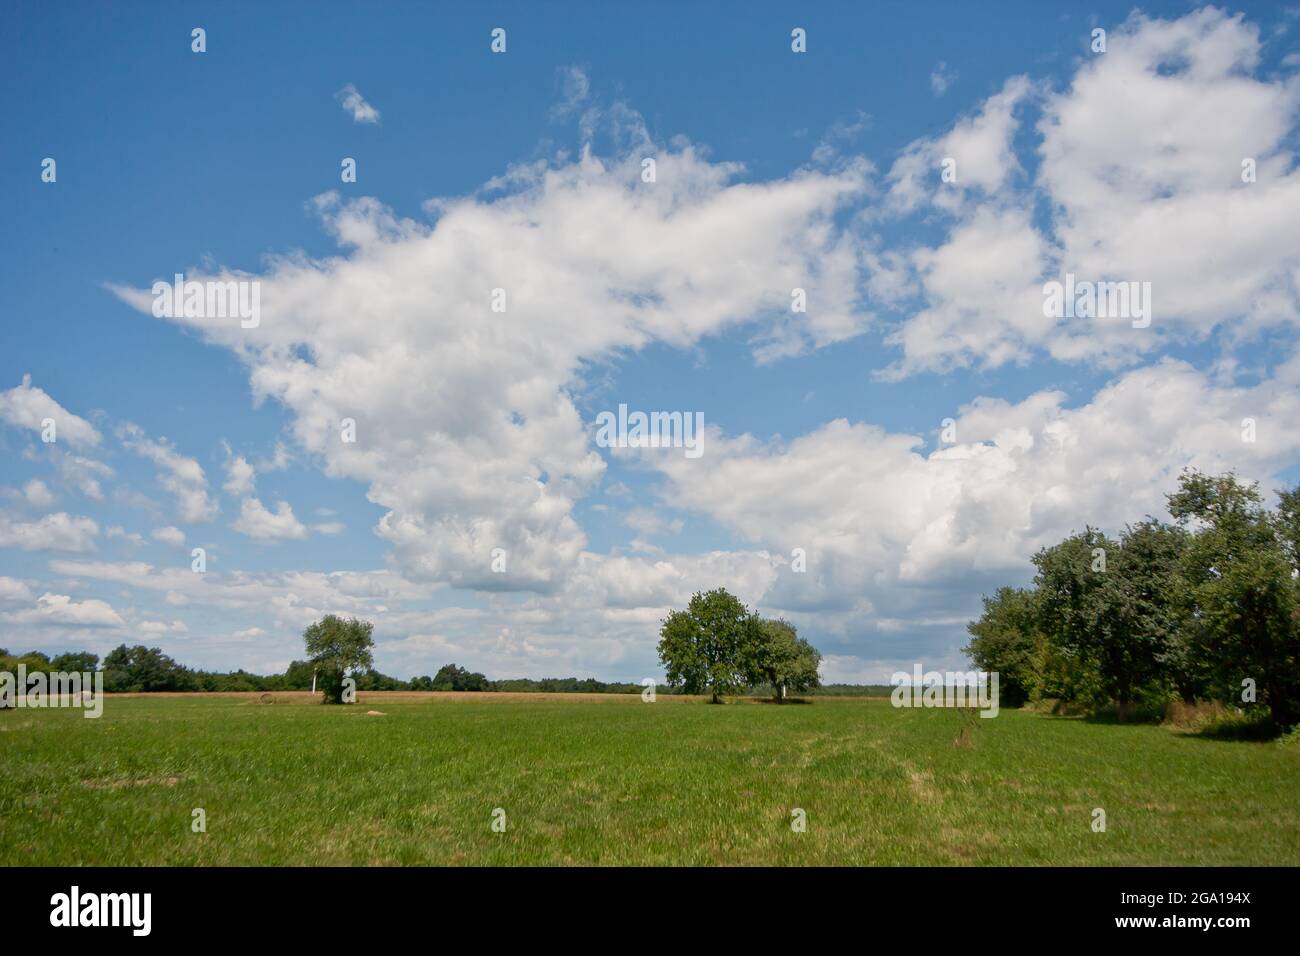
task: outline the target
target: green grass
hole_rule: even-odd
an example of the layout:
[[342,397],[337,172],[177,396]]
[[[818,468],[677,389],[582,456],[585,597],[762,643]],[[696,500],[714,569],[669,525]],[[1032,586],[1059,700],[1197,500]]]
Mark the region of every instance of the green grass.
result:
[[[0,711],[0,864],[1060,864],[1300,864],[1300,747],[1204,739],[1159,727],[1105,724],[1006,710],[994,720],[975,720],[969,747],[953,746],[963,723],[956,710],[895,710],[886,702],[826,698],[804,706],[720,705],[662,697],[653,705],[632,697],[550,699],[509,697],[395,699],[368,693],[352,707],[208,696],[108,698],[102,719],[88,720],[77,710]],[[207,833],[191,833],[191,809],[206,809]],[[806,810],[807,832],[791,832],[791,809]],[[506,810],[507,832],[491,832],[492,810]],[[1095,806],[1107,811],[1107,832],[1090,829]]]

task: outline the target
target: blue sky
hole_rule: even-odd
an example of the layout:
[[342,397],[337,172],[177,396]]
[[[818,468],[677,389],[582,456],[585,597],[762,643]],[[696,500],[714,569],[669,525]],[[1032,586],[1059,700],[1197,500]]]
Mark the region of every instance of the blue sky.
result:
[[[1180,467],[1233,468],[1272,487],[1297,480],[1297,9],[1277,5],[1095,4],[1065,14],[1054,4],[829,4],[810,12],[785,4],[658,5],[652,9],[530,3],[473,5],[18,5],[0,36],[10,113],[4,138],[0,280],[6,292],[0,373],[0,646],[54,650],[148,642],[195,666],[276,670],[300,653],[300,630],[321,612],[356,613],[376,621],[379,668],[406,677],[454,661],[499,676],[571,673],[632,680],[654,675],[657,620],[697,589],[726,585],[768,613],[788,615],[827,655],[827,679],[882,680],[897,666],[956,664],[981,592],[1027,579],[1032,552],[1087,522],[1112,528],[1157,512]],[[266,306],[256,331],[152,316],[149,286],[178,272],[262,282]],[[1063,274],[1153,283],[1153,323],[1044,320],[1040,284]],[[616,406],[704,413],[704,455],[598,448],[591,423]],[[330,430],[345,413],[360,421],[357,448],[341,446]],[[350,87],[379,115],[359,122],[342,101]],[[485,306],[497,286],[512,302],[504,319]],[[41,442],[45,410],[62,424],[59,441]],[[808,289],[808,313],[789,312],[794,285]],[[357,160],[357,182],[340,182],[341,158]],[[659,162],[656,183],[639,179],[643,157]],[[208,553],[206,574],[190,571],[193,547]],[[791,51],[793,28],[807,30],[807,53]],[[937,174],[943,158],[956,159],[955,185]],[[506,29],[506,53],[488,49],[495,27]],[[1259,164],[1256,182],[1240,181],[1244,157]],[[191,51],[192,28],[206,30],[207,52]],[[57,181],[41,181],[43,158],[57,160]],[[795,547],[809,555],[808,572],[791,569]],[[1096,27],[1108,31],[1106,52],[1090,49]],[[508,555],[504,574],[489,568],[495,547]]]

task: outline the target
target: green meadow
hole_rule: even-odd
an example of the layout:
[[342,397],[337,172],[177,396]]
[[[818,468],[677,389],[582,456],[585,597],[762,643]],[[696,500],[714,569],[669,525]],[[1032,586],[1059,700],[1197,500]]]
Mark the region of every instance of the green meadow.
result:
[[[0,711],[0,865],[666,864],[883,865],[1300,865],[1300,746],[1215,740],[1152,725],[1123,725],[1004,709],[995,719],[972,719],[955,710],[892,709],[887,700],[820,698],[809,704],[736,703],[717,707],[691,698],[621,696],[363,693],[357,705],[329,707],[293,695],[109,697],[98,721],[72,709]],[[1094,807],[1106,811],[1106,832],[1093,832]],[[194,809],[203,809],[207,832],[193,833]],[[805,831],[792,830],[795,809],[804,811]],[[492,830],[497,809],[504,812],[504,833]]]

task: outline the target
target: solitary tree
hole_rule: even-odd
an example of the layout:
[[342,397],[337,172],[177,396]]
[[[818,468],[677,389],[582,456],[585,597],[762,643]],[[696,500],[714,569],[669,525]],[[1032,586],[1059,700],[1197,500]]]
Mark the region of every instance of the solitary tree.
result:
[[723,588],[694,594],[685,611],[673,611],[662,623],[658,652],[670,686],[680,686],[687,694],[711,693],[713,703],[718,703],[721,695],[734,692],[747,686],[750,650],[758,642],[759,620],[739,600]]
[[368,670],[373,665],[373,623],[354,619],[345,620],[334,615],[330,615],[310,625],[304,632],[306,651],[319,676],[318,686],[324,691],[326,703],[341,703],[343,699],[344,680],[350,673]]
[[819,685],[818,669],[821,659],[820,653],[805,640],[799,637],[794,625],[783,619],[764,619],[759,622],[756,641],[752,646],[748,655],[749,676],[752,683],[767,683],[772,687],[774,699],[779,702],[784,701],[787,690],[797,692],[809,690]]

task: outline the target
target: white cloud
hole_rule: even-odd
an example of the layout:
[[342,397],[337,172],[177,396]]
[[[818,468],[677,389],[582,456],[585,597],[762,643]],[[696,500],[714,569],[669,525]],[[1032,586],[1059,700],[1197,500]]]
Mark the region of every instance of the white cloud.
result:
[[277,441],[272,456],[267,459],[259,460],[256,464],[256,470],[262,472],[268,472],[285,470],[292,462],[293,456],[287,447],[281,442]]
[[258,498],[246,498],[241,503],[240,517],[233,526],[236,531],[259,540],[273,540],[300,539],[307,536],[306,528],[295,517],[288,502],[281,501],[274,512],[268,510]]
[[160,636],[171,634],[182,634],[188,632],[188,627],[182,620],[174,620],[170,622],[147,620],[134,623],[134,629],[145,635]]
[[662,509],[638,508],[632,508],[623,515],[623,521],[625,525],[648,537],[665,534],[674,534],[680,532],[684,526],[683,520],[678,517],[670,517],[663,513]]
[[38,479],[32,479],[23,486],[22,493],[26,503],[34,507],[43,508],[47,507],[55,501],[54,494],[44,482]]
[[0,576],[0,601],[29,601],[33,600],[33,595],[27,583],[21,580],[12,577]]
[[557,71],[560,85],[560,101],[552,108],[552,116],[558,120],[574,113],[586,103],[590,97],[590,81],[585,70],[577,66],[568,66]]
[[[1078,408],[1067,408],[1062,392],[1041,391],[1018,403],[978,398],[956,416],[956,444],[925,453],[922,438],[840,419],[782,445],[709,434],[706,457],[696,461],[638,452],[640,458],[672,479],[667,504],[699,511],[786,561],[795,547],[806,550],[808,570],[802,575],[785,569],[764,602],[784,608],[842,610],[865,597],[885,618],[920,609],[907,607],[909,589],[949,590],[944,600],[971,604],[973,576],[1025,571],[1030,554],[1088,523],[1114,530],[1147,514],[1164,514],[1164,498],[1185,466],[1270,480],[1300,455],[1300,433],[1292,425],[1300,412],[1300,359],[1294,359],[1274,377],[1250,388],[1219,386],[1188,364],[1170,360],[1119,377]],[[1242,442],[1242,420],[1256,419],[1257,441]]]
[[155,540],[167,545],[174,547],[183,547],[185,543],[185,535],[180,529],[172,526],[158,528],[153,530],[151,537]]
[[[832,218],[841,205],[865,191],[865,167],[855,164],[833,173],[805,171],[768,183],[733,183],[739,167],[707,162],[691,147],[656,148],[658,182],[642,183],[640,161],[648,142],[638,126],[632,150],[610,162],[586,152],[576,162],[529,170],[496,200],[461,199],[442,202],[433,227],[396,219],[374,200],[320,199],[318,208],[348,254],[325,260],[281,259],[262,280],[262,322],[256,330],[195,324],[197,333],[246,357],[257,397],[273,397],[290,410],[295,441],[331,475],[365,482],[370,499],[389,509],[377,526],[405,572],[483,590],[553,590],[574,566],[587,540],[570,512],[604,471],[569,393],[587,366],[657,340],[681,347],[765,315],[755,352],[764,360],[852,338],[870,321],[856,308],[855,254]],[[790,316],[791,288],[808,289],[809,315]],[[493,574],[490,553],[499,546],[509,552],[510,574]],[[340,441],[340,422],[347,417],[357,422],[357,442]],[[507,312],[490,311],[495,287],[506,290]],[[148,294],[117,290],[123,298],[146,310]]]
[[166,440],[156,441],[148,438],[138,426],[128,422],[119,428],[118,435],[124,446],[153,462],[157,468],[159,484],[176,498],[179,516],[184,523],[199,523],[213,520],[218,510],[218,504],[209,497],[206,476],[202,468],[195,459],[181,455]]
[[113,477],[114,473],[113,469],[103,462],[74,454],[60,451],[55,454],[56,465],[63,480],[77,488],[83,496],[95,501],[102,501],[104,496],[100,480]]
[[[1019,76],[941,137],[909,145],[890,171],[887,211],[899,215],[931,207],[953,216],[947,239],[934,248],[915,248],[905,260],[915,274],[908,289],[923,301],[888,340],[904,352],[888,376],[967,365],[994,367],[1042,352],[1064,362],[1097,361],[1116,368],[1172,342],[1195,341],[1222,327],[1229,345],[1300,320],[1300,169],[1294,145],[1300,106],[1300,77],[1257,74],[1262,49],[1257,26],[1210,6],[1175,20],[1152,20],[1138,13],[1109,33],[1107,53],[1084,59],[1067,86],[1054,92]],[[1150,282],[1153,314],[1150,328],[1132,328],[1131,316],[1061,321],[1044,317],[1042,283],[1068,273],[1082,280]],[[1040,162],[1034,181],[1025,181],[1013,147],[1021,105],[1039,108],[1041,117],[1033,128]],[[938,166],[945,156],[956,160],[957,183],[941,183]],[[900,277],[896,269],[880,278],[898,299]],[[1245,159],[1256,165],[1256,182],[1242,182]]]
[[931,90],[935,96],[942,96],[957,78],[957,70],[949,68],[946,62],[940,61],[931,72],[930,77]]
[[1048,250],[1041,234],[1033,228],[1030,210],[1019,208],[978,207],[953,229],[944,245],[914,250],[909,264],[920,282],[925,304],[886,338],[889,343],[900,347],[905,358],[878,374],[887,380],[922,369],[940,369],[959,362],[965,356],[978,356],[982,365],[995,366],[1028,358],[1031,343],[1043,341],[1053,324],[1043,317],[1040,276],[1047,265]]
[[[400,219],[376,200],[321,196],[313,204],[341,249],[324,259],[298,253],[272,260],[262,280],[264,321],[254,330],[174,319],[247,363],[254,398],[282,404],[300,460],[364,485],[367,499],[386,510],[376,529],[392,548],[389,572],[205,574],[134,563],[51,561],[54,572],[152,591],[173,607],[237,610],[255,621],[224,622],[213,642],[257,638],[267,654],[298,655],[301,626],[329,611],[376,619],[383,668],[411,674],[450,659],[500,675],[550,669],[605,674],[649,667],[659,619],[701,587],[723,586],[826,637],[827,677],[880,676],[924,650],[953,665],[978,593],[1027,573],[1029,554],[1086,521],[1113,528],[1162,507],[1184,464],[1269,479],[1298,459],[1298,359],[1256,376],[1227,357],[1208,373],[1172,360],[1120,374],[1090,397],[1046,388],[1016,401],[979,397],[956,412],[959,444],[931,449],[931,439],[844,418],[774,441],[710,430],[704,459],[629,454],[667,479],[662,509],[636,508],[625,484],[607,487],[608,505],[643,538],[680,529],[684,511],[703,513],[745,547],[696,555],[669,554],[642,539],[606,555],[593,553],[573,507],[600,486],[606,467],[577,408],[603,365],[656,343],[684,351],[741,328],[761,363],[852,339],[873,325],[859,298],[904,311],[885,341],[900,353],[883,378],[963,366],[992,367],[1050,357],[1126,367],[1170,338],[1223,326],[1228,340],[1294,317],[1299,241],[1294,158],[1295,80],[1254,77],[1259,41],[1240,19],[1205,10],[1170,24],[1136,17],[1110,34],[1110,53],[1085,60],[1061,90],[1017,76],[942,134],[907,146],[883,181],[883,199],[842,226],[844,208],[875,199],[870,166],[843,158],[829,137],[819,160],[840,165],[760,182],[685,145],[655,145],[635,122],[617,132],[626,149],[606,160],[591,153],[514,167],[472,196],[430,201],[430,222]],[[1149,331],[1043,318],[1041,282],[1064,267],[1086,276],[1156,280],[1156,323]],[[243,499],[236,529],[265,541],[308,534],[285,501],[272,512],[254,495],[255,474],[289,463],[280,445],[255,467],[227,450],[225,491]],[[867,233],[875,224],[914,214],[942,231],[939,241],[899,246]],[[421,606],[445,586],[480,589],[472,607]],[[1260,183],[1239,183],[1242,155],[1259,158]],[[790,314],[790,289],[808,289],[809,315]],[[957,183],[939,184],[939,160],[957,159]],[[657,183],[640,182],[642,155],[657,157]],[[343,530],[333,514],[317,514],[316,534]],[[807,550],[808,574],[791,572],[792,549]],[[1240,441],[1242,418],[1257,419],[1258,441]],[[123,299],[148,312],[148,294],[118,289]],[[340,441],[341,419],[355,419],[357,442]],[[493,548],[507,552],[508,573],[491,571]],[[495,288],[506,290],[506,312],[490,311]],[[1038,166],[1015,145],[1036,138]]]
[[34,522],[15,521],[8,516],[0,515],[0,547],[9,547],[29,551],[51,550],[81,552],[93,550],[100,526],[92,519],[58,512],[46,515]]
[[235,455],[228,444],[225,446],[226,456],[225,469],[227,477],[222,489],[231,497],[241,497],[251,495],[255,489],[255,481],[256,473],[254,468],[245,457]]
[[10,623],[29,625],[62,625],[84,627],[122,627],[126,624],[111,605],[101,600],[89,599],[78,602],[67,596],[47,592],[37,599],[35,607],[5,614],[3,618]]
[[365,100],[354,85],[349,83],[336,94],[343,108],[352,118],[355,123],[377,124],[380,120],[380,112]]
[[19,386],[0,393],[0,420],[11,425],[29,429],[39,434],[44,430],[43,422],[47,419],[54,420],[55,443],[65,441],[75,446],[99,445],[101,437],[97,430],[87,421],[68,411],[41,389],[32,385],[30,375],[24,375]]
[[128,532],[121,526],[109,526],[105,532],[105,536],[110,539],[123,539],[130,545],[134,547],[139,546],[145,543],[143,536],[138,533],[132,532]]
[[[1297,321],[1297,280],[1300,276],[1300,174],[1294,149],[1300,81],[1296,76],[1255,78],[1261,50],[1258,29],[1240,16],[1207,7],[1174,21],[1150,20],[1138,14],[1109,36],[1107,54],[1087,60],[1068,89],[1048,98],[1039,127],[1042,136],[1040,181],[1055,207],[1060,269],[1085,277],[1151,281],[1154,304],[1153,334],[1139,335],[1097,321],[1052,342],[1051,352],[1062,359],[1154,349],[1163,336],[1201,336],[1217,325],[1231,324],[1232,334],[1245,336],[1272,325]],[[1242,161],[1249,157],[1257,162],[1257,183],[1242,183]]]
[[[976,113],[957,122],[950,131],[938,138],[917,140],[904,149],[887,176],[890,186],[888,201],[894,212],[910,211],[927,201],[951,211],[973,194],[978,198],[997,196],[1022,169],[1012,145],[1017,125],[1015,111],[1035,90],[1028,77],[1016,76],[1007,80],[1000,91],[984,101]],[[955,182],[946,183],[941,180],[942,163],[946,158],[955,161]]]
[[313,621],[331,613],[369,618],[385,629],[402,626],[403,618],[394,605],[428,599],[431,589],[406,580],[389,571],[289,572],[223,572],[210,569],[204,574],[193,573],[188,567],[156,567],[144,562],[115,562],[56,559],[50,562],[50,570],[71,579],[108,582],[162,597],[169,607],[190,609],[217,608],[224,624],[236,615],[252,615],[274,622],[274,634],[286,657],[282,667],[291,656],[301,656],[301,630]]

